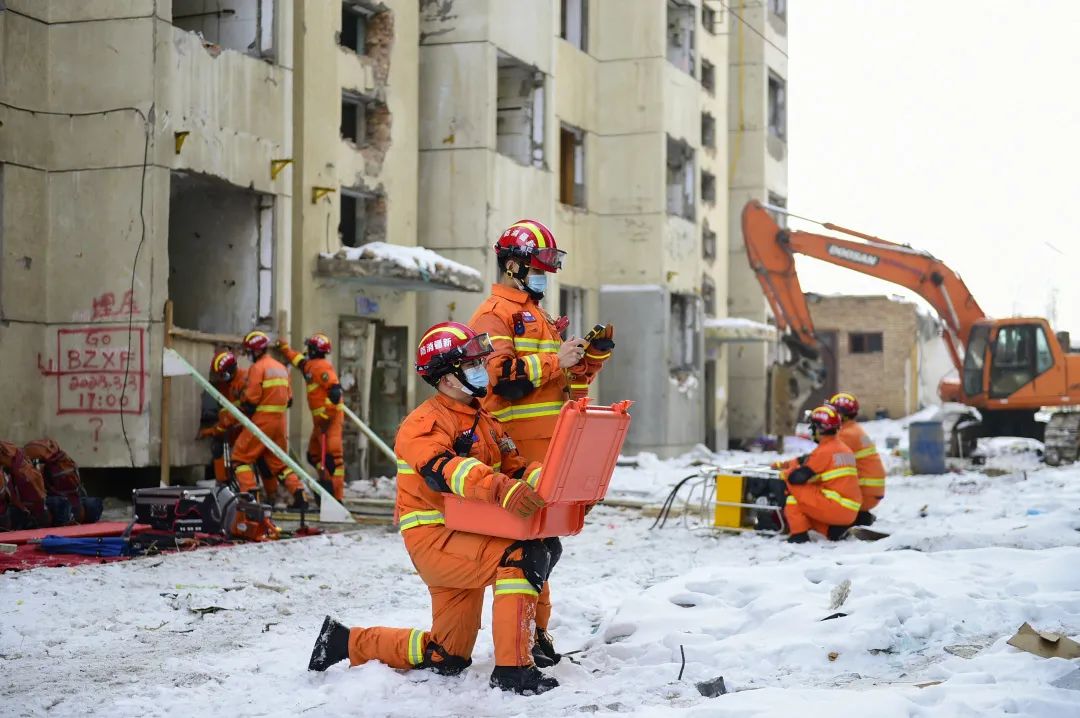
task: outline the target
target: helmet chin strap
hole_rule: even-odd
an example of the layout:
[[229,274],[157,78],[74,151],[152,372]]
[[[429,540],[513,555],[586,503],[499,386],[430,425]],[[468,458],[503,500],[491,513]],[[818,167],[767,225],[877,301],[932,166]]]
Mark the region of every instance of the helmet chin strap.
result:
[[521,290],[527,293],[534,302],[539,302],[546,295],[542,292],[536,292],[529,288],[525,280],[529,272],[529,267],[525,264],[518,262],[519,268],[516,272],[506,269],[506,275],[516,280]]
[[487,387],[478,387],[474,386],[467,381],[464,371],[459,368],[452,372],[461,384],[465,391],[475,398],[484,398],[487,394]]

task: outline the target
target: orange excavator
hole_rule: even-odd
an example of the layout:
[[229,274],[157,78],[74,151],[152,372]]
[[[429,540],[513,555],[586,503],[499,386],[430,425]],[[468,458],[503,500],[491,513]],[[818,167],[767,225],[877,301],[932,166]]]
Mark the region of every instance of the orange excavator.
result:
[[[817,335],[796,271],[795,254],[801,254],[897,284],[917,293],[935,309],[944,325],[943,338],[958,375],[942,378],[938,393],[943,401],[960,403],[979,411],[946,416],[950,454],[967,455],[979,436],[1023,436],[1045,441],[1044,461],[1052,466],[1076,461],[1080,452],[1080,411],[1069,410],[1080,403],[1080,351],[1072,352],[1068,332],[1054,333],[1046,319],[1035,317],[990,318],[985,314],[959,275],[932,254],[829,223],[816,223],[828,230],[845,235],[851,239],[781,228],[771,212],[788,214],[784,209],[750,201],[742,211],[742,231],[749,261],[770,306],[792,358],[772,368],[770,385],[772,413],[780,415],[770,423],[773,429],[795,423],[795,413],[825,378],[824,345]],[[1036,413],[1046,409],[1053,411],[1048,422],[1036,421]]]

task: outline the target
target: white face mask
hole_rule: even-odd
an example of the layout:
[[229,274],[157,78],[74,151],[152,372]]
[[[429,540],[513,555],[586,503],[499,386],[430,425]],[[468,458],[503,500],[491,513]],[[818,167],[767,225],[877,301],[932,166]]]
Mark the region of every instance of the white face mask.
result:
[[479,389],[486,388],[489,383],[489,376],[486,368],[483,364],[469,367],[463,369],[466,382],[473,387]]
[[547,274],[531,274],[526,277],[526,286],[532,293],[543,294],[547,287]]

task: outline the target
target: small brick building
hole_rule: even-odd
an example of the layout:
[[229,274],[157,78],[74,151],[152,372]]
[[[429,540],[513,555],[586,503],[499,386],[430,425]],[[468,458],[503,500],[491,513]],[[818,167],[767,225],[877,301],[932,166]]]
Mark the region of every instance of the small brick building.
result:
[[837,391],[850,391],[859,397],[863,418],[873,418],[879,411],[886,411],[889,417],[898,418],[915,412],[924,404],[935,400],[936,396],[924,396],[926,382],[920,382],[924,354],[929,346],[940,342],[935,321],[920,313],[915,304],[897,297],[883,296],[825,296],[808,293],[806,297],[817,333],[829,348],[824,355],[829,375],[825,386],[811,397],[808,408]]

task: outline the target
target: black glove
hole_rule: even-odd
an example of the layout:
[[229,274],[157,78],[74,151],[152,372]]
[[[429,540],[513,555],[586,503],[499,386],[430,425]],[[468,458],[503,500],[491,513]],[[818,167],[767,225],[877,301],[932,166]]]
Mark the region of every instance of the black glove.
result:
[[255,413],[256,409],[256,405],[247,401],[243,401],[240,407],[241,411],[246,415],[250,417]]
[[804,466],[809,457],[809,454],[805,454],[797,457],[797,462],[799,466]]
[[814,473],[809,467],[801,466],[800,467],[792,471],[787,478],[788,483],[794,485],[802,485],[807,483],[812,477]]

